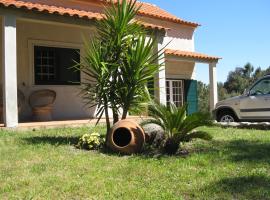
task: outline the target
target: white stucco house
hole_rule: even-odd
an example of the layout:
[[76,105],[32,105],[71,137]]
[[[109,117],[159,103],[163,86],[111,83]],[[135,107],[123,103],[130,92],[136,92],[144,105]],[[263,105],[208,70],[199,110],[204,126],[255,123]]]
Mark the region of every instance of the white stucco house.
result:
[[[0,12],[2,29],[0,31],[2,48],[0,56],[1,64],[1,81],[3,89],[3,115],[5,127],[16,127],[20,121],[26,121],[31,120],[31,110],[26,100],[26,102],[18,113],[17,100],[17,90],[22,91],[27,100],[33,91],[44,89],[50,89],[55,91],[57,95],[53,108],[53,120],[88,118],[94,116],[95,110],[86,109],[81,99],[78,95],[79,85],[73,83],[83,78],[81,74],[69,71],[69,66],[72,60],[79,60],[79,57],[74,57],[73,51],[80,51],[83,56],[83,38],[91,38],[95,32],[94,21],[102,19],[102,12],[106,1],[99,0],[0,0]],[[205,63],[209,69],[210,87],[210,105],[212,109],[217,101],[217,91],[216,68],[219,58],[195,52],[194,33],[199,24],[183,20],[169,13],[154,5],[147,3],[139,2],[142,6],[137,17],[146,28],[154,30],[158,38],[158,49],[162,48],[169,42],[164,54],[165,66],[157,75],[158,79],[155,84],[160,88],[155,95],[161,103],[165,104],[171,101],[180,106],[185,102],[189,102],[189,111],[194,113],[197,109],[197,92],[195,70],[196,63]]]

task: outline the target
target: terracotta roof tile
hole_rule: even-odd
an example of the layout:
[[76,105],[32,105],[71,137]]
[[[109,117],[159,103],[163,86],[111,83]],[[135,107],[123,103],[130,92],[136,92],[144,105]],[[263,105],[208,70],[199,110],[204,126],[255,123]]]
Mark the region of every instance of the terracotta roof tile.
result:
[[[139,1],[137,1],[137,4],[141,6],[141,9],[139,10],[139,14],[152,17],[157,18],[174,22],[181,24],[182,24],[195,27],[200,26],[198,23],[192,22],[187,21],[179,18],[164,10],[157,6],[153,4]],[[99,0],[102,1],[110,2],[110,0]],[[113,0],[114,3],[117,3],[117,0]]]
[[163,31],[166,30],[170,30],[170,28],[168,28],[161,26],[145,22],[137,20],[136,20],[138,24],[140,24],[144,27],[148,29],[154,29],[162,31],[163,29]]
[[63,15],[76,16],[82,18],[86,17],[87,18],[91,19],[95,19],[99,20],[102,19],[102,14],[100,13],[91,12],[87,11],[80,10],[69,8],[56,6],[50,5],[46,5],[44,0],[44,4],[31,2],[30,1],[12,0],[0,0],[0,4],[1,4],[6,7],[12,7],[21,8],[29,10],[33,10],[41,12],[47,12],[47,13]]
[[183,51],[178,50],[166,49],[165,52],[166,55],[178,56],[180,57],[191,58],[203,60],[208,61],[217,61],[222,58],[219,57],[211,56],[204,54],[195,52]]
[[[106,0],[76,0],[78,1],[72,0],[0,0],[0,5],[7,7],[11,7],[22,8],[30,10],[35,10],[41,12],[47,12],[53,14],[76,16],[81,18],[96,19],[98,20],[102,18],[102,14],[99,12],[91,10],[91,6],[89,3],[99,2],[99,4],[106,2]],[[189,26],[196,27],[200,25],[193,22],[189,22],[181,19],[154,5],[149,3],[137,2],[141,7],[138,15],[142,15],[151,17],[165,20]],[[161,27],[154,27],[159,29]]]
[[154,4],[144,3],[142,1],[141,5],[142,5],[140,10],[139,13],[139,14],[156,18],[170,21],[181,24],[189,26],[196,27],[200,25],[197,23],[187,21],[179,18],[162,9],[157,6],[153,5]]

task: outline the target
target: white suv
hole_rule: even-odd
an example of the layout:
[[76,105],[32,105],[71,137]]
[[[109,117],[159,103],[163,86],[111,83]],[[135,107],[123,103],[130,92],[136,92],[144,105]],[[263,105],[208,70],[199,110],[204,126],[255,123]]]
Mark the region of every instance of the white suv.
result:
[[217,103],[214,111],[213,112],[215,117],[217,121],[222,122],[248,121],[270,121],[270,75],[266,75],[250,87],[250,89],[246,90],[243,95],[231,98],[221,101]]

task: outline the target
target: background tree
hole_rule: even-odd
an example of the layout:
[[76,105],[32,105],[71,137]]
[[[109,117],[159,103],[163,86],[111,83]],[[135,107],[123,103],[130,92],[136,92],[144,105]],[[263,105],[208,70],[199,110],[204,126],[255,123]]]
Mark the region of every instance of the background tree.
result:
[[198,81],[198,108],[199,112],[200,112],[204,113],[209,112],[210,107],[209,100],[209,85],[204,83],[200,81]]
[[250,63],[247,63],[243,68],[239,67],[234,70],[234,71],[229,72],[229,74],[227,80],[224,84],[224,88],[229,92],[227,93],[236,93],[238,94],[243,93],[243,92],[250,84],[251,79],[254,68]]
[[249,63],[248,63],[243,67],[239,67],[237,68],[233,71],[229,72],[228,78],[224,84],[224,88],[226,89],[229,94],[238,94],[238,95],[243,93],[245,89],[249,88],[254,82],[266,74],[270,73],[270,67],[269,67],[265,70],[263,70],[259,67],[255,69],[254,66]]

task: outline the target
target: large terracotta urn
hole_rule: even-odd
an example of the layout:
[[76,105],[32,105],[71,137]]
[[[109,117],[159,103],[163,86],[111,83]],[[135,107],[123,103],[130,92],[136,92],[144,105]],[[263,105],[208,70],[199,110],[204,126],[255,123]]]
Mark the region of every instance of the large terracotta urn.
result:
[[143,129],[135,122],[131,120],[125,119],[127,120],[122,120],[116,123],[111,129],[108,135],[107,140],[107,144],[113,151],[125,154],[130,154],[139,153],[142,149],[143,146],[145,142],[145,134]]

